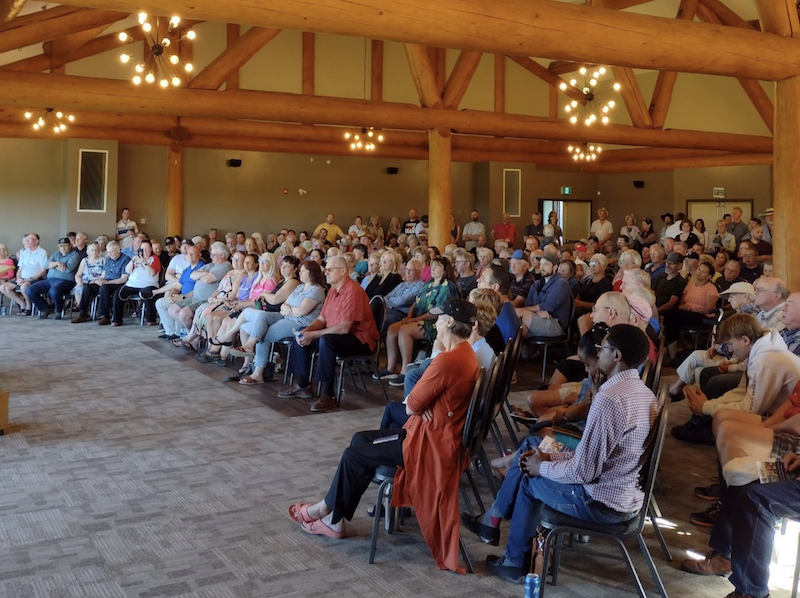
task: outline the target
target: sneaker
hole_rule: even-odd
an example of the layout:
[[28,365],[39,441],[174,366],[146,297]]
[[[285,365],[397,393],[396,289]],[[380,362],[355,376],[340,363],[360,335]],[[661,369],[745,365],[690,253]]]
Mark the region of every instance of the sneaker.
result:
[[673,427],[670,432],[673,437],[679,440],[690,443],[708,445],[715,445],[715,440],[710,426],[695,426],[691,420],[682,425]]
[[729,576],[732,572],[731,561],[723,557],[716,552],[714,551],[708,553],[704,559],[697,560],[695,559],[686,559],[681,564],[681,569],[690,573],[707,576],[717,575],[718,576]]
[[277,393],[278,398],[297,398],[310,399],[314,397],[314,395],[310,386],[303,388],[296,384]]
[[710,507],[704,511],[690,514],[690,522],[701,527],[710,528],[714,526],[719,516],[721,504],[718,500]]
[[21,310],[17,313],[17,316],[23,317],[26,316],[31,316],[32,313],[31,310],[25,309]]
[[539,418],[532,413],[528,411],[524,410],[519,411],[512,411],[510,414],[510,418],[516,422],[523,423],[528,425],[536,423]]
[[389,380],[388,384],[393,387],[404,387],[404,382],[405,376],[402,374],[396,374],[393,378]]
[[392,379],[398,375],[392,372],[387,369],[383,369],[373,375],[373,379],[376,380],[380,379],[381,380],[388,380]]
[[504,565],[504,556],[490,555],[486,557],[486,564],[488,571],[492,574],[512,583],[518,584],[522,584],[525,577],[528,572],[528,567]]
[[[695,487],[694,492],[695,496],[703,500],[711,501],[715,501],[719,500],[720,494],[720,485],[717,481],[708,486],[702,487]],[[716,478],[712,478],[713,481]]]
[[685,395],[683,391],[679,391],[679,392],[675,394],[669,393],[670,402],[674,403],[675,402],[679,402],[684,400],[685,399]]

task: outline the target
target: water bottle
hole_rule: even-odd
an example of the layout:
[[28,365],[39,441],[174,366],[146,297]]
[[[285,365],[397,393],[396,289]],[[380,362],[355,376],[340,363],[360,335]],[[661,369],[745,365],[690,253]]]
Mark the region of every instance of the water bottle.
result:
[[540,593],[540,579],[538,574],[532,573],[528,573],[525,578],[525,598],[538,598]]
[[0,315],[5,316],[7,315],[7,309],[4,305],[1,309],[0,307]]
[[295,328],[293,328],[292,331],[298,343],[299,344],[302,340],[304,336],[302,332],[303,331],[298,330]]

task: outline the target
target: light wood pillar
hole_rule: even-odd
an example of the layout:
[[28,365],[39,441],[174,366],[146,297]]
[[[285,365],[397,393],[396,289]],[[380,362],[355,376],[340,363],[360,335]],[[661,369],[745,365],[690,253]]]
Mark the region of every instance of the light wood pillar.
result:
[[437,247],[443,252],[450,239],[450,231],[449,227],[452,210],[451,187],[451,161],[452,157],[451,134],[450,129],[430,129],[428,133],[429,141],[429,206],[428,210],[429,220],[428,243]]
[[774,162],[773,170],[774,192],[773,257],[775,274],[786,282],[790,290],[795,292],[800,290],[800,260],[797,253],[789,249],[788,236],[793,228],[790,223],[800,222],[800,200],[796,192],[800,187],[800,77],[793,77],[776,83],[775,108]]
[[183,208],[184,168],[184,148],[180,146],[169,146],[168,151],[167,180],[165,235],[183,235]]

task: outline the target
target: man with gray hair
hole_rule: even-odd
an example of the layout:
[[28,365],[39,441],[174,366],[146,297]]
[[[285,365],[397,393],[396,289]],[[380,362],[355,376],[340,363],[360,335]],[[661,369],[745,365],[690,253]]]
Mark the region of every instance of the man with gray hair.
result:
[[86,322],[90,320],[89,311],[94,296],[99,296],[97,311],[102,325],[110,324],[110,315],[116,291],[126,283],[129,276],[125,269],[130,259],[127,255],[122,254],[120,244],[116,241],[109,241],[106,246],[107,253],[103,268],[103,273],[100,278],[92,282],[82,294],[79,306],[79,314],[72,319],[73,324]]
[[[403,276],[403,281],[384,297],[387,310],[384,323],[384,329],[408,316],[410,306],[413,305],[424,283],[420,278],[423,265],[418,259],[412,259],[405,265]],[[467,255],[471,256],[467,251],[461,250]]]

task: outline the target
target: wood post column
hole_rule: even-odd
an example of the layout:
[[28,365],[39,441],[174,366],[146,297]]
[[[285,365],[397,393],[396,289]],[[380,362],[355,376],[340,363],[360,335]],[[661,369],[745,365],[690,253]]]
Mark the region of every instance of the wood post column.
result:
[[450,235],[450,218],[452,211],[451,186],[451,133],[449,129],[430,129],[428,133],[429,139],[429,206],[428,211],[429,219],[428,244],[439,248],[444,254],[444,247],[449,243]]
[[773,171],[774,191],[773,256],[775,274],[786,282],[789,289],[794,292],[800,291],[800,260],[796,251],[789,251],[788,235],[792,229],[791,223],[800,222],[800,201],[796,192],[800,187],[800,77],[792,77],[776,83],[775,106],[774,161]]
[[183,235],[183,199],[184,177],[184,148],[180,146],[169,146],[168,151],[166,207],[165,230],[165,235]]

